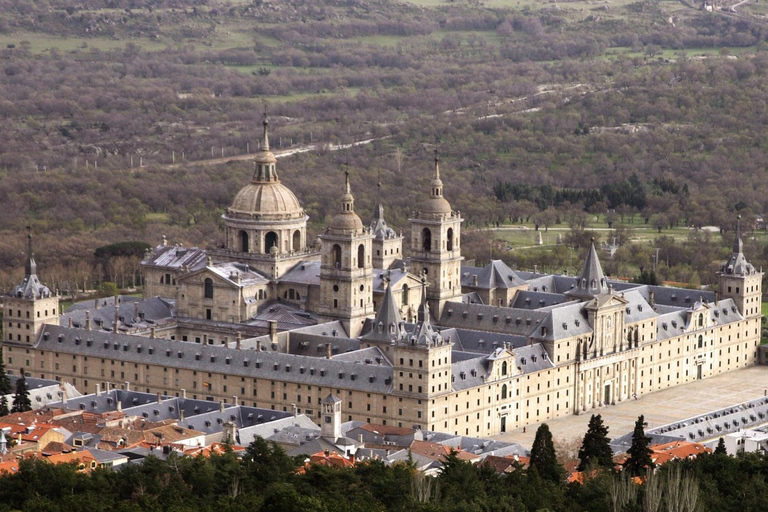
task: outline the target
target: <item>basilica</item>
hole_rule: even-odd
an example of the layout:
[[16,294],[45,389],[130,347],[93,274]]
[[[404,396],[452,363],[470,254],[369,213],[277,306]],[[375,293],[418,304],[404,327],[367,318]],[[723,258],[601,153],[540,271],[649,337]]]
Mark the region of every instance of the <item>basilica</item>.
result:
[[729,258],[718,273],[718,292],[633,284],[607,279],[593,244],[577,277],[513,270],[498,259],[481,268],[464,265],[461,250],[461,216],[444,197],[439,162],[436,157],[432,180],[410,221],[410,241],[407,254],[403,250],[403,236],[387,225],[381,204],[367,224],[358,215],[348,176],[339,190],[338,211],[316,240],[307,240],[307,216],[296,196],[280,181],[265,122],[252,180],[240,190],[223,216],[225,234],[222,246],[205,249],[168,244],[165,240],[144,259],[144,298],[118,297],[77,304],[63,313],[57,298],[37,277],[30,237],[25,280],[5,298],[3,352],[7,369],[31,376],[66,381],[82,390],[120,388],[263,407],[321,418],[321,401],[330,394],[340,399],[344,419],[475,436],[489,436],[566,415],[589,412],[662,389],[755,364],[760,338],[762,273],[746,261],[738,232]]

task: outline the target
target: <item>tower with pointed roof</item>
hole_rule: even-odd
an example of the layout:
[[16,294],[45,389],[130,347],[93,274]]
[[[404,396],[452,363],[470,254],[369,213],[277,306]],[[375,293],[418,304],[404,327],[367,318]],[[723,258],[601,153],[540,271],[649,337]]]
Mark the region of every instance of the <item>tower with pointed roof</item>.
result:
[[412,272],[425,274],[428,283],[427,300],[434,315],[439,318],[446,302],[461,296],[461,263],[463,259],[460,250],[460,230],[463,220],[458,212],[454,211],[443,195],[443,183],[440,178],[439,159],[436,154],[434,164],[434,174],[430,186],[430,197],[421,202],[418,210],[410,220],[411,226],[411,264]]
[[268,129],[268,120],[265,113],[263,123],[263,132],[259,150],[255,155],[255,169],[251,182],[240,190],[223,216],[225,228],[225,247],[212,251],[217,261],[237,261],[246,262],[269,277],[276,278],[302,260],[317,255],[307,246],[306,227],[308,217],[298,200],[291,190],[280,182],[276,169],[276,159],[269,146]]
[[732,253],[729,258],[722,266],[718,273],[719,297],[724,298],[731,298],[745,318],[761,316],[761,294],[762,272],[755,269],[746,259],[743,253],[743,243],[741,237],[739,216],[737,226],[737,231],[732,248]]
[[13,292],[4,299],[5,308],[4,317],[4,343],[28,346],[34,343],[44,324],[58,324],[59,304],[59,299],[48,287],[41,283],[37,275],[37,267],[34,257],[31,232],[27,238],[27,251],[25,267],[25,276],[21,284],[15,286]]
[[[371,230],[374,236],[372,251],[373,249],[372,262],[374,268],[385,269],[391,269],[397,260],[402,258],[402,235],[398,235],[395,230],[388,226],[384,218],[384,210],[383,205],[379,202],[375,210],[373,219],[371,223]],[[378,184],[379,190],[382,184]]]
[[[398,337],[393,340],[392,353],[394,394],[425,399],[432,399],[436,397],[447,396],[452,392],[451,376],[452,360],[452,344],[450,340],[443,337],[431,323],[428,303],[425,299],[422,306],[424,310],[423,318],[410,331],[404,327],[398,330]],[[421,425],[418,417],[412,420]]]
[[345,188],[341,198],[339,211],[329,224],[323,234],[319,236],[321,243],[320,300],[318,314],[322,320],[340,320],[351,338],[358,336],[362,330],[365,318],[373,314],[373,270],[371,257],[373,234],[366,228],[354,210],[354,198],[351,192],[348,170],[345,174]]
[[580,300],[588,300],[609,292],[609,285],[604,275],[594,243],[593,238],[583,267],[572,289],[567,291],[565,295],[571,299]]

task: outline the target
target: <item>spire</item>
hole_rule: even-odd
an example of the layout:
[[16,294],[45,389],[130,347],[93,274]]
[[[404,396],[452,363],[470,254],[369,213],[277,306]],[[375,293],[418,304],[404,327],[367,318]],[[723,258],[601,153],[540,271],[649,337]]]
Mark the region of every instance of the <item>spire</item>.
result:
[[259,152],[255,154],[254,160],[256,164],[252,182],[256,183],[273,182],[280,182],[275,168],[276,160],[274,154],[270,151],[268,135],[268,118],[265,110],[263,120],[263,132],[260,144]]
[[404,332],[403,322],[399,312],[397,306],[393,293],[390,280],[385,274],[381,277],[387,284],[383,300],[374,320],[373,328],[361,338],[363,339],[390,342],[394,340],[399,339]]
[[592,237],[590,248],[582,270],[577,279],[575,287],[565,293],[567,296],[577,298],[591,298],[611,291],[603,272],[595,246],[594,239]]
[[433,179],[431,183],[431,198],[439,198],[443,196],[443,184],[440,178],[439,159],[438,152],[439,151],[435,150],[434,167],[434,175]]
[[732,249],[732,253],[728,260],[723,266],[721,270],[726,274],[745,275],[754,274],[755,270],[754,266],[747,261],[743,253],[743,243],[741,237],[740,227],[741,215],[738,215],[737,220],[737,232]]
[[260,149],[263,151],[270,151],[269,145],[268,132],[268,123],[269,125],[266,109],[263,115],[263,132]]
[[422,271],[421,278],[421,282],[422,286],[420,304],[417,313],[417,317],[419,321],[429,322],[429,307],[427,301],[427,296],[426,292],[428,284],[426,276]]
[[34,258],[32,243],[31,227],[28,227],[27,246],[27,260],[25,266],[25,273],[27,277],[31,276],[36,274],[37,267]]
[[345,170],[345,190],[342,196],[341,201],[341,210],[343,213],[350,212],[354,212],[354,198],[351,192],[350,182],[349,177],[350,174],[348,170]]
[[741,217],[740,213],[737,217],[737,231],[735,240],[732,248],[734,254],[743,253],[743,243],[741,237],[740,225],[741,221]]

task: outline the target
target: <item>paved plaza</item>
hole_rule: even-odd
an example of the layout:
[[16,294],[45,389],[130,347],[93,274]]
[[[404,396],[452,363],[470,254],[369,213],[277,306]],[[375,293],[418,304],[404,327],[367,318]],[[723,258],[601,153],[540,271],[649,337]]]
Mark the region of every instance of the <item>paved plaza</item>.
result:
[[[631,432],[638,416],[643,414],[650,429],[764,396],[768,393],[768,367],[758,365],[702,380],[645,395],[640,398],[593,410],[584,413],[551,420],[547,422],[554,438],[567,440],[584,437],[591,414],[601,414],[604,422],[609,428],[609,438],[615,438]],[[526,430],[516,429],[493,438],[499,440],[520,443],[530,450],[538,425],[529,425]]]

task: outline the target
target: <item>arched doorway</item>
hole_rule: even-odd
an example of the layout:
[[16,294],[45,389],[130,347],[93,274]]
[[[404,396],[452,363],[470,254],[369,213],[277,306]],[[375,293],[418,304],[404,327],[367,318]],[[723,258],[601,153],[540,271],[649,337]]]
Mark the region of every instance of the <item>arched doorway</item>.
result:
[[278,235],[274,232],[268,232],[265,236],[264,250],[265,254],[269,254],[272,247],[275,246],[279,249],[278,240]]
[[240,251],[243,252],[249,252],[250,248],[249,241],[249,237],[247,232],[243,230],[242,229],[239,233]]

